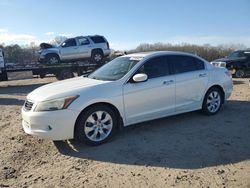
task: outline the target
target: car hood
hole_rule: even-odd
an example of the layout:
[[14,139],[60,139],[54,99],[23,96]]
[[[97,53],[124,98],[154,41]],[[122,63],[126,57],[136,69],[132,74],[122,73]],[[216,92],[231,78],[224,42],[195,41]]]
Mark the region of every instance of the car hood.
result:
[[243,58],[219,58],[221,59],[217,59],[212,62],[223,62],[228,63],[238,61],[242,61],[245,59]]
[[222,58],[218,59],[212,61],[214,62],[228,62],[230,60],[227,58]]
[[28,94],[27,99],[33,101],[37,102],[55,99],[58,98],[66,97],[75,95],[80,94],[81,91],[97,85],[103,84],[108,82],[110,81],[104,81],[92,79],[84,77],[79,77],[70,79],[60,81],[42,86],[36,89],[30,93]]
[[43,49],[53,48],[56,47],[48,43],[41,43],[40,46],[41,49]]

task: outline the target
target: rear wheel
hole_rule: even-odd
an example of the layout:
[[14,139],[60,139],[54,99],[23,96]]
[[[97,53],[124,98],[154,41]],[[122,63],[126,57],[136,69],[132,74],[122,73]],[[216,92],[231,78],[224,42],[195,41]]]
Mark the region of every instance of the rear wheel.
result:
[[223,101],[223,98],[221,90],[215,87],[214,87],[210,89],[209,89],[205,96],[202,107],[203,112],[208,115],[213,115],[217,113],[220,109]]
[[67,79],[74,77],[74,75],[72,71],[70,70],[63,70],[57,74],[56,73],[56,77],[58,80],[62,80]]
[[245,76],[245,71],[242,69],[238,69],[237,71],[236,69],[235,76],[237,78],[244,78]]
[[75,131],[75,138],[80,142],[85,143],[89,145],[99,145],[108,141],[114,134],[118,125],[118,119],[115,112],[112,109],[105,105],[98,105],[89,108],[81,114],[76,124]]
[[102,62],[103,58],[103,54],[101,50],[94,50],[92,53],[91,58],[93,62],[98,63],[98,64]]

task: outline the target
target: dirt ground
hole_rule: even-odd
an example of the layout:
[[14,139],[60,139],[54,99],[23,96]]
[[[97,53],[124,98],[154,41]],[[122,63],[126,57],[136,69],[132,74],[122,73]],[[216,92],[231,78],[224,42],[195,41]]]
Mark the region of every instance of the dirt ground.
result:
[[116,135],[109,143],[96,147],[92,147],[70,141],[53,142],[49,140],[45,140],[25,134],[22,129],[20,110],[26,95],[34,89],[46,83],[53,82],[55,78],[45,78],[4,82],[0,82],[0,187],[102,187],[172,187],[250,187],[250,85],[247,79],[234,79],[234,90],[232,95],[217,115],[208,117],[198,112],[193,112],[148,122],[129,127]]

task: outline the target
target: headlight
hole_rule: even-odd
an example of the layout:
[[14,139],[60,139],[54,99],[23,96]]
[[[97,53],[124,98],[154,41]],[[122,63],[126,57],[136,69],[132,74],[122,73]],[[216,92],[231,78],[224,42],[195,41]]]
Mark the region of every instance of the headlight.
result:
[[209,62],[216,67],[226,67],[226,62],[219,62],[221,61],[216,62],[212,61],[213,62]]
[[226,67],[226,62],[220,62],[220,67]]
[[77,98],[79,97],[77,96],[72,96],[70,97],[62,98],[48,101],[40,102],[38,104],[35,109],[36,112],[47,111],[51,111],[60,110],[68,108],[69,105]]

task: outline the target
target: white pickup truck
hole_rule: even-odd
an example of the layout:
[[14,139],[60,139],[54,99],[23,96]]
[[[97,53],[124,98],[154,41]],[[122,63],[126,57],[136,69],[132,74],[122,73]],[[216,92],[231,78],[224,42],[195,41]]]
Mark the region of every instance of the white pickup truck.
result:
[[7,80],[8,79],[7,76],[7,71],[6,73],[5,69],[4,54],[2,49],[0,47],[0,81]]
[[2,69],[5,67],[4,60],[3,50],[0,48],[0,73],[2,73]]

